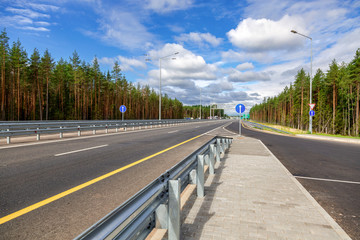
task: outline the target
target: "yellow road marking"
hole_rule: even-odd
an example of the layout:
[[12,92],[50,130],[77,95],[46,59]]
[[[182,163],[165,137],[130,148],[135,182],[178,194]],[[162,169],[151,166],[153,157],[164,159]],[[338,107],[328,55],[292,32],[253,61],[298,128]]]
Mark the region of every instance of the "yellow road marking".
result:
[[23,215],[43,206],[55,201],[68,195],[89,186],[100,181],[116,174],[127,169],[139,164],[154,157],[166,152],[177,147],[193,140],[203,135],[203,134],[192,138],[173,146],[154,154],[139,160],[123,167],[115,170],[106,174],[84,183],[68,190],[51,197],[39,202],[27,207],[8,215],[4,217],[0,218],[0,225],[18,217]]

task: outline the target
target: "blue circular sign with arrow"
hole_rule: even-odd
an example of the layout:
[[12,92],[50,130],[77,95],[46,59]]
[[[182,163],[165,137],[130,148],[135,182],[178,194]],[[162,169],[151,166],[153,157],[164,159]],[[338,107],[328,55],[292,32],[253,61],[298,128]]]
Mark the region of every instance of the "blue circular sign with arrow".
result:
[[243,113],[245,110],[245,106],[243,104],[240,104],[236,105],[235,109],[237,113]]
[[127,112],[126,111],[127,109],[125,105],[121,105],[119,109],[121,113]]

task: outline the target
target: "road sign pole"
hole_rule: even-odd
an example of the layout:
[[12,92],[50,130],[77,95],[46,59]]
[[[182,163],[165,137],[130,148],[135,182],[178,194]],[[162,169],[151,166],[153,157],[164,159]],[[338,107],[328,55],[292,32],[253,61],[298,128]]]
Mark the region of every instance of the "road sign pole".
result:
[[121,105],[119,108],[119,109],[122,114],[122,121],[124,121],[124,114],[126,111],[127,110],[125,105]]
[[242,104],[238,104],[238,106],[237,104],[235,108],[236,112],[240,113],[239,114],[239,136],[241,136],[241,115],[244,111],[245,113],[245,106]]
[[241,113],[239,113],[239,136],[241,136]]

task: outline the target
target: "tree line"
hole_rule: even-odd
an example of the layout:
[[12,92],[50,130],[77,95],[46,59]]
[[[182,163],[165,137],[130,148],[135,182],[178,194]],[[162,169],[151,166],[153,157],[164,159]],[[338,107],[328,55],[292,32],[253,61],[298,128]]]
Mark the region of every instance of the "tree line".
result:
[[[187,118],[193,118],[195,119],[200,118],[200,105],[195,105],[191,106],[185,106],[183,107],[184,111],[184,117]],[[203,106],[202,104],[201,109],[201,119],[206,119],[210,118],[210,106]],[[226,117],[228,116],[224,114],[224,109],[212,109],[211,112],[211,116],[220,118],[221,117]]]
[[[105,119],[121,119],[121,114],[119,110],[120,105],[124,105],[128,108],[125,114],[125,119],[157,119],[159,114],[159,95],[148,86],[135,85],[127,80],[117,61],[111,71],[101,72],[97,57],[90,63],[81,60],[78,54],[75,50],[69,60],[61,59],[56,63],[47,49],[42,55],[35,48],[29,58],[19,39],[10,46],[5,28],[0,35],[0,90],[1,100],[0,119],[4,121],[11,120],[82,120]],[[184,117],[183,105],[178,99],[172,99],[165,94],[162,98],[162,119],[179,119]]]
[[[313,118],[313,130],[320,133],[324,133],[339,134],[353,136],[359,136],[359,112],[360,74],[360,49],[358,49],[352,61],[348,64],[344,63],[338,64],[335,59],[329,64],[329,68],[326,73],[318,69],[312,81],[312,103],[316,104],[314,109],[316,114]],[[277,96],[265,98],[261,104],[257,104],[250,109],[250,118],[257,121],[278,124],[304,130],[308,130],[309,122],[310,82],[310,76],[301,68],[295,77],[294,83],[287,87]]]

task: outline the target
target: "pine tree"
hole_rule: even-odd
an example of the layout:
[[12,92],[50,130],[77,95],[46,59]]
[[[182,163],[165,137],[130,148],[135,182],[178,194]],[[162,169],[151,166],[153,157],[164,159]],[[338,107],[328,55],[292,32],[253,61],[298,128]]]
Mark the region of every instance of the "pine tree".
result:
[[40,63],[42,74],[44,75],[46,82],[46,120],[49,120],[49,80],[52,73],[53,68],[54,64],[50,54],[47,48],[42,58],[41,59],[41,65]]
[[[42,82],[39,76],[40,60],[40,56],[38,50],[35,48],[30,58],[30,73],[31,83],[35,86],[37,86],[38,103],[39,109],[39,114],[40,120],[43,120],[42,115],[43,111],[42,100]],[[35,117],[36,97],[36,92],[34,87],[33,89],[33,103],[32,101],[33,107],[33,118],[35,121]]]
[[354,58],[349,65],[350,78],[351,78],[356,87],[356,108],[355,127],[355,132],[356,136],[359,136],[359,126],[360,122],[359,115],[359,108],[360,98],[359,100],[360,94],[360,48],[357,50],[355,55]]
[[6,32],[6,28],[1,32],[0,37],[0,60],[1,88],[1,120],[6,120],[6,111],[5,107],[6,91],[6,64],[8,57],[9,47],[8,43],[9,39]]

